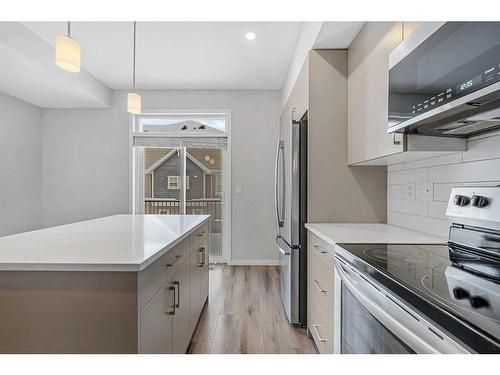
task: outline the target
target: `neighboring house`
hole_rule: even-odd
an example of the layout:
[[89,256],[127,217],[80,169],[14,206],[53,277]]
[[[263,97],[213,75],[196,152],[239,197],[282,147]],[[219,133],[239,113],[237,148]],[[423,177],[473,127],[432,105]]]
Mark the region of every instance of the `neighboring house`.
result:
[[[145,188],[147,197],[158,198],[179,199],[180,187],[180,159],[178,150],[172,150],[149,167],[146,171],[146,181]],[[189,153],[186,153],[186,188],[187,200],[203,199],[207,197],[207,186],[212,186],[212,171],[205,166]]]

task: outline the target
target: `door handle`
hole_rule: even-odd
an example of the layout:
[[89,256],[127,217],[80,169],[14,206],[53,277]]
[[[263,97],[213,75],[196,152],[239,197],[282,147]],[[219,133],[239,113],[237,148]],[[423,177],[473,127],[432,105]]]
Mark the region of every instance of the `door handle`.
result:
[[168,292],[174,292],[170,294],[171,298],[171,302],[170,306],[171,310],[166,312],[167,315],[175,315],[176,310],[175,299],[175,288],[174,286],[170,286],[169,288],[168,286]]
[[291,254],[292,253],[284,251],[281,247],[280,247],[279,246],[279,250],[282,255],[287,256]]
[[319,325],[315,325],[313,324],[312,326],[316,333],[320,342],[324,343],[324,342],[328,341],[328,339],[322,338],[320,334],[318,329],[319,327]]
[[[175,308],[180,308],[180,282],[178,281],[173,281],[174,289],[174,304]],[[175,299],[175,295],[177,294],[177,300]],[[175,289],[177,289],[177,293],[176,293],[175,294]],[[174,287],[177,286],[177,288]]]

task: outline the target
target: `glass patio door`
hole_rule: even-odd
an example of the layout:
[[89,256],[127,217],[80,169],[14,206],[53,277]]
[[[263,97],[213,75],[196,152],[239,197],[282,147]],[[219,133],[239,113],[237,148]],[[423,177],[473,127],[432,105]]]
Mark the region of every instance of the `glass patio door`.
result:
[[[209,237],[210,263],[224,263],[230,261],[230,227],[227,219],[230,215],[230,208],[227,204],[226,190],[229,185],[229,153],[227,145],[227,136],[224,132],[225,119],[213,119],[205,121],[201,119],[171,118],[162,121],[156,117],[152,119],[147,117],[138,122],[136,131],[133,135],[133,167],[135,178],[133,189],[133,212],[146,214],[167,215],[183,214],[192,215],[210,215],[210,230]],[[218,129],[208,129],[213,123]]]

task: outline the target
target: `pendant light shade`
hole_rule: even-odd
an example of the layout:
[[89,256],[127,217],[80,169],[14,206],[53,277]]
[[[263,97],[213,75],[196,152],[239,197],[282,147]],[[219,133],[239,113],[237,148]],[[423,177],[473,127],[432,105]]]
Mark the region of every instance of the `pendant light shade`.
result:
[[136,22],[134,21],[133,44],[133,87],[132,92],[129,92],[127,98],[127,111],[132,114],[140,114],[142,109],[142,100],[140,95],[135,92],[135,88],[136,66]]
[[132,114],[140,114],[141,112],[141,97],[138,93],[130,92],[132,93],[128,93],[127,100],[127,111]]
[[71,38],[71,31],[70,22],[68,22],[67,30],[67,36],[59,35],[56,38],[56,55],[55,59],[56,65],[65,70],[71,72],[80,72],[81,52],[81,48],[79,43],[75,39]]

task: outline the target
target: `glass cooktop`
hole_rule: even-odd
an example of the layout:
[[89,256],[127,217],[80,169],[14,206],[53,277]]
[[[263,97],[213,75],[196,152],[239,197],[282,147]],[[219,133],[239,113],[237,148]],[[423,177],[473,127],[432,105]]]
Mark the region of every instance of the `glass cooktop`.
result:
[[[494,278],[500,274],[500,260],[462,252],[450,248],[446,245],[371,244],[338,244],[354,256],[354,265],[371,276],[439,324],[441,319],[448,314],[438,314],[437,310],[443,310],[476,329],[500,346],[500,280]],[[408,291],[415,293],[420,298],[413,298]],[[449,328],[449,332],[454,335],[457,330]],[[429,305],[420,303],[423,300]],[[338,255],[343,256],[340,250]]]

